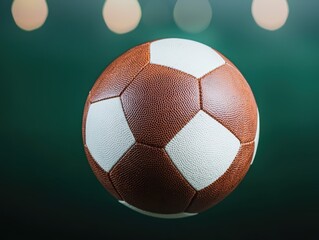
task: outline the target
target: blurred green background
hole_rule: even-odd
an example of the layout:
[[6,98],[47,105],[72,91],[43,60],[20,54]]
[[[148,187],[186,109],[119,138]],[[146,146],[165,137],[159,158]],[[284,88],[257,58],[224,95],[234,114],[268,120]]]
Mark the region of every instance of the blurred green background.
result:
[[[288,239],[318,239],[319,161],[318,143],[319,135],[319,13],[319,0],[289,0],[290,13],[286,26],[272,33],[257,26],[251,15],[251,1],[225,0],[212,0],[213,20],[209,28],[198,34],[189,34],[182,31],[175,25],[172,13],[175,1],[163,0],[146,0],[140,1],[144,15],[137,29],[128,34],[118,35],[107,29],[101,13],[104,0],[48,0],[49,15],[44,27],[32,32],[26,32],[17,27],[11,15],[11,1],[1,0],[0,5],[0,45],[1,113],[0,118],[1,148],[0,187],[1,239],[20,239],[27,236],[45,239],[84,238],[89,239]],[[196,40],[218,49],[234,62],[242,72],[251,86],[258,104],[261,118],[261,135],[256,159],[246,177],[235,191],[217,206],[195,217],[177,220],[166,220],[151,218],[138,214],[117,203],[101,186],[88,165],[83,149],[81,135],[82,112],[88,92],[103,69],[120,54],[134,46],[150,40],[167,37],[178,37]],[[160,2],[167,11],[152,7],[152,2]]]

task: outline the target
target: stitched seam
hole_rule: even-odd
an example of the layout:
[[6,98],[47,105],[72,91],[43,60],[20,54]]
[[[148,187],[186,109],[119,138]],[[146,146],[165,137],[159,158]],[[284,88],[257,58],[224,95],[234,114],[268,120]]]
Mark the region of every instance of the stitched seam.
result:
[[149,60],[148,63],[144,65],[132,79],[120,93],[119,96],[120,98],[121,96],[125,91],[133,82],[142,71],[149,65],[150,65]]
[[153,148],[159,149],[163,149],[163,147],[158,146],[154,144],[155,145],[151,144],[147,144],[139,141],[136,141],[136,143],[141,145]]
[[240,144],[242,144],[241,140],[239,138],[233,131],[229,129],[225,126],[224,125],[224,124],[214,117],[214,116],[204,109],[201,110],[203,111],[211,117],[216,121],[223,126],[229,131],[239,140]]
[[195,190],[195,194],[194,194],[186,208],[185,207],[184,212],[189,213],[194,213],[192,212],[188,212],[188,210],[191,206],[193,202],[194,202],[197,195],[198,195],[198,191]]
[[183,211],[186,212],[187,212],[187,210],[190,206],[193,201],[194,201],[196,194],[197,196],[197,191],[188,181],[183,175],[174,163],[169,155],[166,151],[164,147],[163,151],[164,149],[165,156],[166,154],[168,158],[176,170],[179,174],[185,181],[190,188],[194,191],[194,193],[192,197],[187,205]]
[[200,109],[202,110],[203,109],[203,105],[202,92],[202,88],[201,79],[198,79],[199,89],[199,95]]
[[122,201],[123,199],[125,202],[125,200],[121,194],[119,193],[114,184],[111,178],[111,173],[112,171],[121,161],[128,153],[135,145],[135,143],[133,143],[131,147],[122,155],[116,163],[116,164],[113,165],[111,169],[107,172],[108,176],[109,179],[111,184],[112,184],[113,188],[117,193],[120,197]]
[[221,68],[227,64],[226,61],[225,63],[210,71],[199,78],[200,80],[204,78],[212,73],[217,70]]
[[91,104],[97,103],[102,101],[111,99],[120,97],[118,96],[114,96],[110,97],[106,97],[95,101],[90,101],[90,105]]
[[254,140],[248,142],[242,143],[240,144],[243,146],[253,144],[255,142],[255,138]]

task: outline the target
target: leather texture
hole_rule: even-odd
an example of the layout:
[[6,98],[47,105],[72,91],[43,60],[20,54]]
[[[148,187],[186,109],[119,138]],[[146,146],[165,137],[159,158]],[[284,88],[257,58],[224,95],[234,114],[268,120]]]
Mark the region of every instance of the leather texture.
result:
[[125,205],[138,212],[155,217],[170,218],[188,216],[205,210],[219,202],[235,189],[247,172],[256,151],[259,133],[259,118],[257,106],[249,85],[239,71],[226,57],[206,46],[189,40],[165,39],[139,45],[125,53],[110,64],[97,80],[89,95],[84,109],[82,131],[85,151],[91,167],[98,179],[111,194]]
[[99,165],[94,159],[90,153],[90,152],[87,146],[85,144],[84,146],[85,152],[90,166],[92,169],[95,175],[104,188],[108,190],[111,194],[114,197],[119,200],[123,199],[121,197],[115,189],[112,183],[108,173],[103,169],[99,166]]
[[200,81],[202,92],[202,106],[204,110],[228,129],[239,139],[241,143],[246,143],[254,140],[256,134],[257,122],[257,108],[254,97],[248,84],[239,71],[233,67],[227,64],[226,64],[203,77]]
[[121,97],[125,114],[129,125],[137,141],[141,143],[159,147],[164,147],[195,115],[200,109],[200,99],[198,81],[193,77],[177,70],[157,65],[147,65],[143,70],[126,89]]
[[86,125],[86,144],[90,150],[91,154],[97,163],[107,172],[117,163],[124,154],[135,142],[135,140],[124,115],[120,99],[119,97],[96,102],[91,104],[87,114]]
[[238,185],[246,174],[250,166],[253,154],[254,148],[254,142],[242,145],[236,157],[229,168],[227,170],[220,178],[213,183],[207,187],[197,192],[188,208],[184,211],[196,213],[204,211],[215,205],[222,200],[234,190]]
[[120,95],[128,85],[145,66],[149,64],[150,60],[149,47],[150,43],[145,43],[145,44],[135,47],[131,49],[122,55],[113,62],[105,69],[92,88],[90,101],[94,102],[109,98],[116,97]]
[[175,165],[188,182],[193,186],[195,190],[201,190],[214,182],[224,174],[233,161],[240,147],[240,142],[230,131],[210,116],[201,110],[196,115],[167,145],[165,149]]
[[183,212],[187,207],[195,194],[195,191],[183,177],[179,172],[163,149],[148,146],[137,143],[118,163],[110,173],[110,177],[116,189],[126,202],[140,209],[147,211],[156,213],[171,214]]
[[195,77],[199,78],[203,76],[209,72],[225,64],[224,59],[213,49],[201,43],[189,40],[173,38],[152,42],[150,48],[150,55],[151,53],[150,63],[165,66],[182,71]]

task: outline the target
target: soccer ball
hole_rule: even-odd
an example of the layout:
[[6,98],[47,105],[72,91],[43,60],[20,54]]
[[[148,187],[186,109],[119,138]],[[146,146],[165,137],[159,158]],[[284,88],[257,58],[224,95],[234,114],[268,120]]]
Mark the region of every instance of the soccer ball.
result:
[[108,66],[95,83],[87,99],[84,111],[82,131],[86,155],[95,174],[104,187],[121,203],[139,212],[150,216],[164,218],[177,218],[191,216],[208,209],[226,197],[239,183],[247,172],[255,156],[259,133],[259,116],[255,99],[249,86],[237,68],[223,55],[209,47],[195,41],[180,39],[164,39],[136,46],[125,53]]

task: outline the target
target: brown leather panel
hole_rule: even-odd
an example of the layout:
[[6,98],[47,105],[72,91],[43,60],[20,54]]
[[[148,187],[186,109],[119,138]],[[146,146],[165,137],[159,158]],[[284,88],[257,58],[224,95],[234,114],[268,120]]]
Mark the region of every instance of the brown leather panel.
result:
[[205,76],[201,79],[202,99],[203,110],[207,112],[218,121],[231,131],[243,144],[254,140],[257,126],[257,108],[255,100],[249,85],[238,70],[231,66],[226,64]]
[[156,213],[169,214],[183,212],[189,204],[195,193],[195,191],[181,175],[175,167],[163,149],[148,146],[136,143],[127,153],[115,166],[111,171],[110,174],[111,179],[116,189],[126,202],[140,209]]
[[222,200],[235,189],[246,174],[250,166],[254,150],[254,142],[248,144],[242,145],[235,159],[225,174],[213,183],[207,187],[197,192],[186,212],[190,212],[195,213],[204,211],[216,204]]
[[119,96],[121,93],[129,84],[134,78],[149,62],[150,58],[149,47],[149,42],[144,44],[133,48],[122,55],[109,65],[104,71],[98,79],[94,85],[91,92],[91,97],[90,101],[94,102],[108,98]]
[[159,147],[164,147],[195,115],[200,109],[200,102],[198,80],[192,76],[177,70],[158,65],[151,64],[146,67],[142,71],[128,87],[121,96],[124,111],[130,127],[137,142]]
[[86,145],[84,146],[86,155],[89,163],[94,173],[100,182],[104,187],[109,192],[116,198],[119,200],[123,200],[122,199],[115,189],[110,179],[110,177],[108,173],[101,168],[98,164],[93,158],[90,153]]

